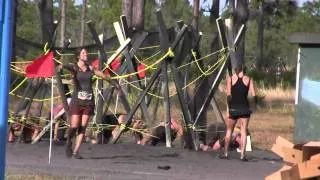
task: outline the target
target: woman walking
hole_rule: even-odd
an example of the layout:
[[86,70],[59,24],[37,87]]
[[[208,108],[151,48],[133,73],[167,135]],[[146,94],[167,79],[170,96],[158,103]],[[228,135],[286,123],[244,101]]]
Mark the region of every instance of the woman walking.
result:
[[235,74],[227,77],[227,97],[229,112],[228,117],[225,121],[227,128],[225,139],[224,154],[220,157],[224,159],[228,158],[228,154],[231,137],[233,131],[236,124],[238,120],[240,124],[240,128],[241,140],[240,147],[241,151],[240,160],[247,161],[245,155],[245,151],[247,135],[247,130],[251,111],[249,106],[248,95],[249,90],[251,94],[254,98],[256,104],[257,98],[255,93],[253,79],[248,76],[244,74],[242,67],[237,67],[235,70]]
[[[95,103],[93,95],[92,83],[93,83],[92,79],[94,75],[95,75],[111,82],[109,78],[105,74],[98,70],[92,67],[87,63],[88,59],[86,49],[80,49],[79,55],[77,63],[70,63],[61,67],[70,71],[73,75],[74,86],[73,90],[72,99],[70,103],[70,112],[71,116],[70,125],[68,131],[67,141],[66,146],[66,156],[78,159],[83,159],[79,154],[80,147],[83,140],[88,122],[90,118],[94,113],[94,107]],[[75,142],[74,148],[72,151],[72,138],[78,132]],[[114,85],[119,89],[119,85]]]

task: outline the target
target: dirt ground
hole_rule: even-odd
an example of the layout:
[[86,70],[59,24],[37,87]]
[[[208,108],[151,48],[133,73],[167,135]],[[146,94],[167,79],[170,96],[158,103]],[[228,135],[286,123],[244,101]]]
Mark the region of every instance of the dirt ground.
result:
[[[172,148],[166,148],[163,146],[154,147],[137,145],[132,143],[126,143],[98,145],[85,144],[80,148],[84,159],[69,159],[65,157],[64,150],[64,146],[53,146],[52,157],[51,164],[48,164],[48,157],[49,141],[42,141],[34,145],[21,143],[9,144],[7,146],[6,166],[9,173],[6,179],[22,179],[27,180],[30,174],[34,174],[33,179],[117,179],[121,180],[130,179],[150,179],[154,180],[167,179],[211,179],[223,179],[251,180],[262,179],[267,175],[278,169],[282,166],[282,161],[276,156],[270,152],[266,151],[256,150],[248,153],[249,162],[243,162],[238,159],[239,154],[235,151],[231,153],[231,160],[222,160],[217,157],[218,152],[198,152],[186,150],[182,150],[178,145]],[[14,176],[15,173],[28,175]],[[168,167],[168,170],[160,169]]]

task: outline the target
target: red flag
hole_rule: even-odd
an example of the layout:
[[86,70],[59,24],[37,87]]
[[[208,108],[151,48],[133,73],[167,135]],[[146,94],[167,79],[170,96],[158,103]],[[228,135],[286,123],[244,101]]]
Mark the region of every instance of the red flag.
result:
[[143,64],[139,64],[137,68],[138,72],[138,73],[139,78],[144,78],[146,75],[145,69],[145,65]]
[[[121,64],[121,58],[120,56],[118,57],[112,61],[111,65],[110,66],[113,71],[117,71],[120,68]],[[96,59],[91,63],[92,67],[93,67],[97,69],[99,68],[99,59]],[[104,72],[107,75],[109,75],[109,72],[107,68]]]
[[27,66],[25,70],[26,72],[26,77],[30,78],[41,77],[52,77],[54,74],[54,67],[53,52],[50,52],[45,55],[41,56],[34,60],[31,64]]

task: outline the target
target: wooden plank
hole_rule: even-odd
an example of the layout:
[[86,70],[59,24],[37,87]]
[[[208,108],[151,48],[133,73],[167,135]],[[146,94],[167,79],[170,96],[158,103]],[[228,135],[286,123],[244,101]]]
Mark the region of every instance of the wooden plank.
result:
[[129,28],[127,23],[126,16],[122,15],[121,14],[120,19],[122,27],[122,30],[125,38],[131,37],[131,34],[129,32]]
[[118,49],[117,47],[117,49],[114,54],[113,54],[108,58],[107,63],[108,65],[112,63],[115,58],[119,56],[122,51],[124,51],[125,48],[130,44],[131,40],[130,38],[129,38],[125,40],[123,44],[122,43]]
[[215,97],[213,97],[211,103],[211,105],[215,113],[215,115],[218,120],[219,121],[223,123],[225,123],[223,116],[220,110],[216,100]]
[[320,159],[320,153],[315,155],[314,155],[310,157],[310,160],[313,160]]
[[[67,116],[67,122],[70,122],[71,115],[69,109],[69,107],[65,93],[64,87],[62,80],[61,73],[57,71],[57,63],[58,62],[54,61],[55,69],[55,74],[57,86],[59,93],[62,104],[64,109]],[[62,48],[61,53],[63,53],[69,46],[71,42],[69,39],[68,41],[64,41],[63,50]],[[55,54],[56,56],[56,53]]]
[[[222,75],[226,68],[228,64],[229,56],[228,54],[227,59],[222,65],[216,77],[211,86],[209,91],[208,96],[203,103],[203,104],[200,109],[195,120],[195,125],[198,120],[199,120],[203,113],[206,106],[207,107],[209,105],[212,98],[213,97],[216,90],[222,79]],[[244,35],[244,24],[240,29],[234,43],[234,44],[236,47],[239,42],[240,37]],[[223,28],[223,26],[219,27],[220,24],[218,22],[218,29],[220,34],[222,34],[224,33]],[[225,37],[222,35],[220,35],[220,37]],[[220,40],[223,42],[226,40]]]
[[320,148],[320,141],[311,141],[303,145],[305,147],[315,147]]
[[302,148],[303,156],[304,156],[304,160],[309,160],[311,156],[312,157],[314,155],[320,154],[320,145],[319,147],[315,146],[305,146],[305,144]]
[[320,177],[320,159],[312,159],[314,160],[309,160],[305,162],[297,164],[296,167],[298,167],[300,178],[303,179],[311,178],[316,177]]
[[[134,44],[131,49],[129,54],[128,49],[124,50],[124,55],[126,59],[127,64],[127,68],[129,71],[129,73],[133,73],[136,72],[135,67],[134,69],[133,59],[132,59],[137,48],[138,49],[140,47],[147,36],[147,34],[146,33],[142,33],[138,38],[136,38],[137,43]],[[147,105],[145,101],[143,101],[140,103],[140,107],[143,114],[144,119],[146,120],[146,124],[150,127],[152,126],[152,120],[147,108]],[[140,81],[139,81],[140,79],[138,75],[139,74],[137,74],[133,76],[133,80],[136,81],[138,81],[138,85],[140,89],[143,89],[143,87]],[[121,39],[126,39],[122,33],[118,32],[117,35],[120,43],[121,43]],[[123,24],[123,27],[125,31],[126,26]],[[120,29],[115,29],[118,31],[120,31]],[[124,20],[121,22],[124,23]]]
[[163,82],[163,93],[164,99],[165,121],[166,140],[166,147],[172,147],[171,136],[171,120],[170,103],[169,91],[168,78],[167,69],[168,63],[166,60],[163,64],[162,70]]
[[[102,120],[103,113],[103,109],[104,103],[102,95],[103,87],[104,83],[102,79],[98,78],[96,82],[96,86],[97,90],[96,89],[95,104],[96,102],[95,109],[95,114],[93,117],[93,122],[100,124],[101,124]],[[103,71],[104,64],[105,60],[104,58],[101,58],[101,54],[99,52],[99,60],[98,58],[99,63],[98,70]],[[103,47],[103,43],[104,35],[102,34],[99,35],[99,40]]]
[[265,176],[265,180],[298,180],[299,178],[297,173],[293,173],[293,168],[290,166],[286,165],[285,164],[282,168],[275,172],[271,174],[266,177]]
[[27,140],[27,134],[31,132],[31,130],[30,128],[26,128],[25,125],[27,124],[26,120],[27,121],[29,114],[32,103],[34,98],[38,91],[44,84],[44,78],[34,78],[30,89],[29,100],[27,104],[26,108],[22,117],[23,120],[22,123],[23,126],[22,127],[21,133],[18,138],[17,143],[21,141],[22,138],[25,142],[30,140]]
[[[98,48],[101,55],[101,59],[104,59],[105,61],[106,57],[107,57],[102,44],[101,43],[99,39],[96,31],[92,22],[93,21],[88,21],[87,24],[95,42]],[[130,110],[130,106],[128,102],[128,101],[124,95],[123,91],[120,86],[118,81],[114,80],[112,80],[112,82],[118,85],[120,89],[117,90],[120,91],[120,97],[119,95],[122,104],[126,112],[129,113],[131,109]],[[123,48],[124,50],[125,46],[119,46],[121,47],[117,49],[116,53],[112,55],[113,56],[109,58],[107,62],[107,63],[111,62],[110,63],[114,60],[111,58],[116,58],[121,52],[120,48]],[[111,76],[115,76],[115,75],[111,70],[110,74]],[[130,43],[129,41],[128,44]]]
[[[167,68],[168,64],[167,60],[170,58],[166,58],[164,63],[162,63],[162,79],[163,93],[162,93],[164,97],[164,107],[165,113],[164,117],[165,123],[166,143],[166,147],[170,147],[172,146],[171,137],[171,125],[170,127],[171,121],[170,102],[169,92]],[[157,20],[159,24],[159,31],[160,47],[163,54],[165,54],[168,50],[170,44],[169,43],[169,37],[167,31],[167,29],[164,22],[161,11],[160,10],[156,12]]]
[[[152,86],[155,81],[158,77],[161,71],[161,64],[156,71],[154,73],[148,83],[145,89],[139,96],[139,97],[134,105],[131,110],[126,117],[124,124],[124,126],[129,126],[127,125],[131,124],[133,115],[134,115],[138,108],[140,104],[144,99],[145,96],[149,90]],[[114,144],[115,143],[116,143],[123,131],[121,128],[115,134],[111,142]]]
[[300,150],[286,147],[282,147],[282,152],[283,150],[284,158],[283,156],[284,161],[295,164],[295,163],[299,163],[304,161],[304,159],[303,152]]
[[121,45],[122,44],[123,44],[126,38],[125,37],[123,33],[119,22],[114,22],[113,25],[118,39]]
[[278,155],[279,156],[283,158],[284,158],[284,155],[282,147],[284,146],[282,146],[277,144],[273,144],[272,149],[271,147],[271,151]]
[[[157,98],[156,101],[153,111],[153,121],[155,121],[157,117],[157,114],[159,105],[160,99]],[[161,80],[158,80],[157,85],[156,83],[156,87],[158,87],[157,92],[158,90],[157,95],[159,95],[161,94],[162,85]]]
[[276,140],[276,144],[284,147],[293,148],[294,146],[294,144],[284,138],[280,136],[278,136]]

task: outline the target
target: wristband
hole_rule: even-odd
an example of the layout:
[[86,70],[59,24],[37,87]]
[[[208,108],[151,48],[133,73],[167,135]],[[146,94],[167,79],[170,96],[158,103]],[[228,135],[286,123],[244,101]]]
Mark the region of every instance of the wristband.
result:
[[229,95],[227,97],[227,102],[231,102],[232,97],[233,96]]

